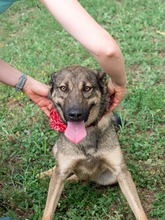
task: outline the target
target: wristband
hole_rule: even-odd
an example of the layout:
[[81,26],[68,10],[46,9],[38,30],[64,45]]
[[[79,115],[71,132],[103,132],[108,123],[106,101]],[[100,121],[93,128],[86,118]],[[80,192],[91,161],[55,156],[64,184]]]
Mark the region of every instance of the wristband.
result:
[[23,87],[27,79],[27,75],[23,73],[22,73],[21,77],[19,79],[18,83],[16,85],[16,91],[18,91],[22,90]]

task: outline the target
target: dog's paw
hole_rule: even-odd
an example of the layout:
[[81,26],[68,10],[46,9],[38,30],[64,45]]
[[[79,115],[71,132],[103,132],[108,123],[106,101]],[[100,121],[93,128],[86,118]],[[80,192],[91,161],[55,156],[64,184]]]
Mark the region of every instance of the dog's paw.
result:
[[51,177],[53,172],[55,168],[55,167],[52,168],[46,171],[40,173],[35,176],[38,178],[43,179],[47,177],[47,176]]

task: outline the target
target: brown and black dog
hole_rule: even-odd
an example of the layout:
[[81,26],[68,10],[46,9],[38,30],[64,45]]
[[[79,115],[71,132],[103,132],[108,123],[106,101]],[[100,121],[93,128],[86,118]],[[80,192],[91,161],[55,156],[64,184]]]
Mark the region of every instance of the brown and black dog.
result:
[[75,65],[73,66],[67,67],[52,75],[50,94],[50,98],[56,110],[64,123],[67,127],[65,133],[60,132],[57,142],[53,149],[54,155],[56,159],[56,166],[51,171],[51,178],[45,210],[44,211],[43,220],[50,220],[52,219],[63,189],[65,181],[68,179],[91,180],[102,185],[109,185],[118,182],[122,191],[134,214],[137,220],[146,220],[147,218],[144,212],[134,183],[128,170],[124,160],[113,123],[113,114],[111,113],[105,114],[106,112],[109,101],[106,82],[106,75],[104,72],[91,70],[81,66]]

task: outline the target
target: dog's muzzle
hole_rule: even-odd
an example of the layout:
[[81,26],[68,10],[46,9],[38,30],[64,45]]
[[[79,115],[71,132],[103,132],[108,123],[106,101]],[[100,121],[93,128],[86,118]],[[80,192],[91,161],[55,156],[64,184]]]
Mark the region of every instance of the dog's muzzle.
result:
[[66,121],[75,122],[86,121],[88,117],[88,111],[85,110],[81,108],[76,107],[72,107],[72,108],[67,109],[64,116],[66,120]]

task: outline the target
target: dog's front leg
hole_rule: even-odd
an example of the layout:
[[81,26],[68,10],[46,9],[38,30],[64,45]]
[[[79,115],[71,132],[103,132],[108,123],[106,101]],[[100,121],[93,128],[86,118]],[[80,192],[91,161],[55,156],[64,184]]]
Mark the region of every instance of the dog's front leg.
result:
[[52,220],[54,212],[55,212],[56,207],[61,195],[64,185],[65,179],[68,177],[63,174],[60,173],[58,168],[57,165],[53,171],[50,182],[49,186],[48,195],[44,212],[42,220]]
[[142,207],[141,202],[138,195],[136,188],[136,187],[129,172],[126,167],[124,167],[118,176],[117,179],[121,189],[126,198],[126,199],[130,206],[137,220],[147,220],[147,218]]
[[135,184],[134,183],[125,163],[124,160],[120,147],[120,146],[117,139],[115,141],[115,135],[114,138],[114,148],[112,148],[109,152],[109,153],[103,155],[104,160],[105,158],[105,163],[106,163],[109,169],[116,178],[116,179],[120,186],[121,190],[123,193],[135,216],[137,220],[147,220],[147,218],[142,207],[141,202],[138,195]]

